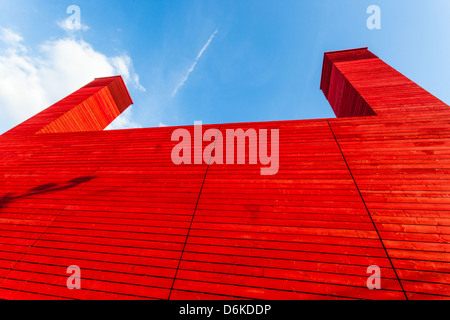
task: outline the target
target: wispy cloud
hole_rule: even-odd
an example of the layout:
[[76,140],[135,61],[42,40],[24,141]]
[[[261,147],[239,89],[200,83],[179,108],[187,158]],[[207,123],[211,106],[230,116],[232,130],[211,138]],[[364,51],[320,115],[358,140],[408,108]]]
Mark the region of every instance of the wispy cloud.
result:
[[67,32],[72,32],[80,30],[82,31],[86,31],[90,29],[88,26],[81,24],[80,24],[77,26],[76,26],[71,22],[70,17],[66,19],[61,21],[57,21],[58,26]]
[[212,41],[214,37],[217,33],[219,29],[216,29],[202,48],[198,54],[194,62],[188,70],[186,74],[183,78],[178,84],[174,90],[172,94],[172,97],[174,97],[178,91],[184,84],[188,79],[191,72],[192,73],[193,72],[196,65],[199,60]]
[[132,118],[132,106],[127,109],[121,114],[111,123],[109,125],[105,130],[112,130],[125,129],[142,128],[142,126],[138,123],[133,121]]

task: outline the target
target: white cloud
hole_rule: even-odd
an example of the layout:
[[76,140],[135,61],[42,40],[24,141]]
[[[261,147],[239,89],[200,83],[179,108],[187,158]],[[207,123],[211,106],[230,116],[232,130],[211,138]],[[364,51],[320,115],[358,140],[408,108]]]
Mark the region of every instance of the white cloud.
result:
[[[58,40],[45,42],[35,51],[25,46],[21,36],[9,29],[0,29],[0,111],[2,115],[0,119],[0,133],[32,116],[42,110],[96,78],[121,74],[128,85],[132,85],[139,90],[145,90],[139,82],[139,76],[134,72],[131,58],[126,55],[109,57],[97,51],[87,42],[70,38],[63,38]],[[121,120],[123,125],[137,125],[130,121],[128,115]]]
[[139,124],[131,120],[131,107],[130,107],[127,109],[109,125],[105,130],[130,129],[133,128],[141,128],[143,127]]
[[67,32],[71,32],[80,30],[82,31],[86,31],[90,29],[88,26],[82,24],[76,25],[72,22],[70,17],[66,19],[61,21],[59,21],[57,22],[58,26]]
[[167,127],[167,125],[161,122],[159,122],[159,127]]
[[22,51],[26,49],[20,44],[23,40],[23,38],[18,34],[9,29],[0,29],[0,41],[4,42],[7,46],[8,45],[9,49],[15,50],[19,49],[19,51]]
[[146,90],[139,82],[139,77],[134,71],[133,65],[130,57],[126,55],[122,55],[120,56],[111,58],[110,61],[111,63],[117,71],[121,74],[124,79],[125,82],[129,83],[133,83],[136,89],[140,90],[145,92]]
[[188,70],[186,74],[183,78],[178,84],[174,90],[171,97],[175,96],[178,91],[184,84],[187,81],[190,74],[194,69],[198,61],[201,57],[210,44],[216,34],[217,34],[218,30],[216,29],[202,48],[198,54],[194,62]]

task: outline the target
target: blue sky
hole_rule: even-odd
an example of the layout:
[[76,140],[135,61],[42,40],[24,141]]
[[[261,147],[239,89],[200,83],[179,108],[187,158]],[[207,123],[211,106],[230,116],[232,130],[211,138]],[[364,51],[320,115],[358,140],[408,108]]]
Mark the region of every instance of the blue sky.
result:
[[[335,117],[319,88],[322,60],[324,51],[367,47],[382,59],[448,104],[450,100],[450,39],[450,0],[417,1],[385,0],[304,1],[296,0],[268,1],[231,0],[225,1],[208,0],[98,1],[66,0],[52,1],[0,0],[0,57],[0,109],[3,115],[0,126],[2,132],[74,91],[94,78],[120,72],[128,73],[127,85],[135,104],[113,128],[146,127],[165,125],[191,125],[196,120],[213,123],[324,118]],[[81,8],[81,22],[86,28],[75,32],[64,30],[60,22],[69,17],[65,10],[73,3]],[[374,4],[381,8],[381,30],[370,30],[366,27],[367,7]],[[26,98],[22,92],[30,92]]]

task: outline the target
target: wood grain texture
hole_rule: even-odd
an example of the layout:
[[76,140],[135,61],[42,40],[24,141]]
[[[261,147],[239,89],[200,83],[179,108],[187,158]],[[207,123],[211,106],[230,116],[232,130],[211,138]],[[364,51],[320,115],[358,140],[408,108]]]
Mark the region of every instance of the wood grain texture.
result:
[[[0,298],[9,299],[450,299],[450,133],[450,110],[445,104],[393,69],[365,48],[325,53],[321,87],[337,116],[331,119],[204,125],[203,132],[209,129],[279,129],[279,172],[271,176],[260,176],[261,164],[188,164],[174,165],[171,160],[171,150],[178,142],[171,141],[171,133],[182,127],[194,135],[194,126],[101,131],[132,102],[121,78],[102,78],[94,81],[0,137]],[[66,286],[68,265],[81,267],[82,290],[69,290]],[[369,290],[366,285],[370,264],[381,267],[381,290]]]

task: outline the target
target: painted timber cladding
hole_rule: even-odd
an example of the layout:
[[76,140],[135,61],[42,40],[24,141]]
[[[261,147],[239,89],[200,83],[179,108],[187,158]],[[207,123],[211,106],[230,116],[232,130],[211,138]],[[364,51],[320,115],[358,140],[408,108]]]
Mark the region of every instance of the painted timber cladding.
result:
[[[280,169],[276,176],[260,176],[260,165],[174,165],[171,160],[173,127],[102,131],[112,120],[132,103],[122,79],[118,77],[97,79],[49,108],[0,136],[0,298],[13,299],[220,299],[243,298],[281,299],[443,299],[450,298],[450,257],[449,253],[450,211],[450,110],[448,106],[386,64],[365,48],[324,54],[321,88],[339,118],[329,119],[209,125],[202,129],[217,128],[224,132],[228,128],[280,129]],[[66,286],[70,264],[81,267],[81,290],[69,290]],[[369,290],[366,286],[370,264],[381,267],[381,290]],[[185,126],[190,131],[193,135],[193,126]]]

